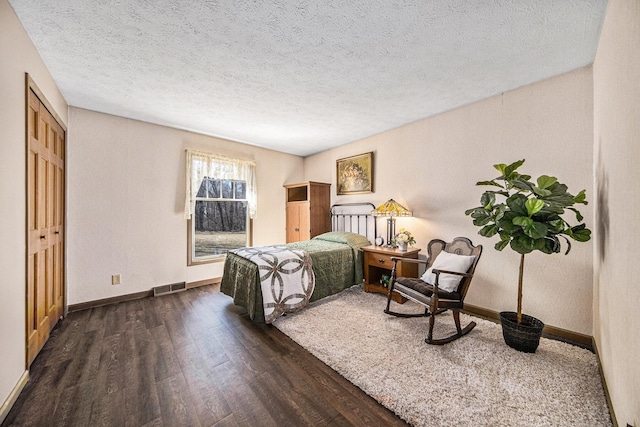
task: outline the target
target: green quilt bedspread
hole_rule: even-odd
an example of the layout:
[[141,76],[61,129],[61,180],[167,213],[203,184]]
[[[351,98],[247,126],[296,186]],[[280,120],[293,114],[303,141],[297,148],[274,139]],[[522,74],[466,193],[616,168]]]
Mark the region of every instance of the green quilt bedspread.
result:
[[[356,284],[362,283],[363,277],[363,254],[360,248],[371,244],[364,236],[346,232],[330,232],[315,237],[307,241],[291,243],[286,245],[292,249],[301,249],[307,251],[312,259],[315,278],[315,289],[309,301],[315,301],[337,293]],[[264,322],[264,313],[262,303],[262,295],[257,264],[230,252],[226,257],[220,291],[233,298],[234,304],[244,307],[253,321]]]

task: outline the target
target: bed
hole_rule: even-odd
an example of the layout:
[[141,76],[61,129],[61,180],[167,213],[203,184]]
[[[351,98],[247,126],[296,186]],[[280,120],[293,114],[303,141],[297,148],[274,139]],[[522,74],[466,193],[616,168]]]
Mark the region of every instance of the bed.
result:
[[[337,293],[356,284],[363,283],[363,254],[360,248],[372,244],[377,234],[375,217],[370,215],[371,210],[375,208],[371,203],[334,204],[330,210],[332,231],[315,237],[310,240],[280,245],[290,249],[305,251],[311,257],[315,279],[315,286],[308,302],[312,302]],[[265,318],[258,265],[253,262],[230,251],[226,257],[220,291],[233,298],[234,304],[244,307],[252,320],[265,323]]]

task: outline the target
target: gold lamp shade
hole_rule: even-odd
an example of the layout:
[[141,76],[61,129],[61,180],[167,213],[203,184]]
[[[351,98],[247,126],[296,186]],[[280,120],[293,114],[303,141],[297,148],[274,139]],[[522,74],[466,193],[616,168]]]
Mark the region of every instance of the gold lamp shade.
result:
[[390,217],[403,216],[412,216],[412,212],[407,209],[403,206],[398,203],[393,199],[389,199],[389,200],[372,211],[371,214],[374,216],[386,216]]
[[393,247],[392,241],[395,235],[395,217],[402,216],[412,216],[412,212],[392,199],[389,200],[370,212],[374,216],[390,217],[387,220],[387,240],[386,247]]

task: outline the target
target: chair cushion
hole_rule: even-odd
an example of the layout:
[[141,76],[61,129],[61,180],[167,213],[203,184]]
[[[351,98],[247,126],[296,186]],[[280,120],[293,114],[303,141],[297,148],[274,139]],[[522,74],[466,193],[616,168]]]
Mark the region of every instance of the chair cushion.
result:
[[[436,276],[432,271],[434,269],[438,269],[464,273],[466,273],[474,262],[475,257],[472,256],[459,255],[443,251],[438,254],[431,267],[427,269],[421,278],[425,282],[431,284],[435,284]],[[441,273],[439,277],[439,289],[449,292],[453,292],[457,291],[459,285],[462,277],[456,275]]]
[[[419,278],[412,278],[400,277],[396,279],[396,289],[403,292],[402,286],[406,288],[406,293],[415,298],[423,302],[424,302],[433,295],[434,285],[425,282]],[[439,298],[448,300],[461,301],[461,295],[456,292],[448,292],[439,288],[438,293]],[[426,298],[419,298],[420,295]]]

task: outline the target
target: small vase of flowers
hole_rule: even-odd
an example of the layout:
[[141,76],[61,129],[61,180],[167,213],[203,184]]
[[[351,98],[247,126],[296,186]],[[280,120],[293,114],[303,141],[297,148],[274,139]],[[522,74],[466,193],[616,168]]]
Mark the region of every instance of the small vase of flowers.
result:
[[393,243],[397,246],[400,251],[406,251],[408,246],[413,246],[416,242],[414,238],[410,232],[403,228],[394,236]]

